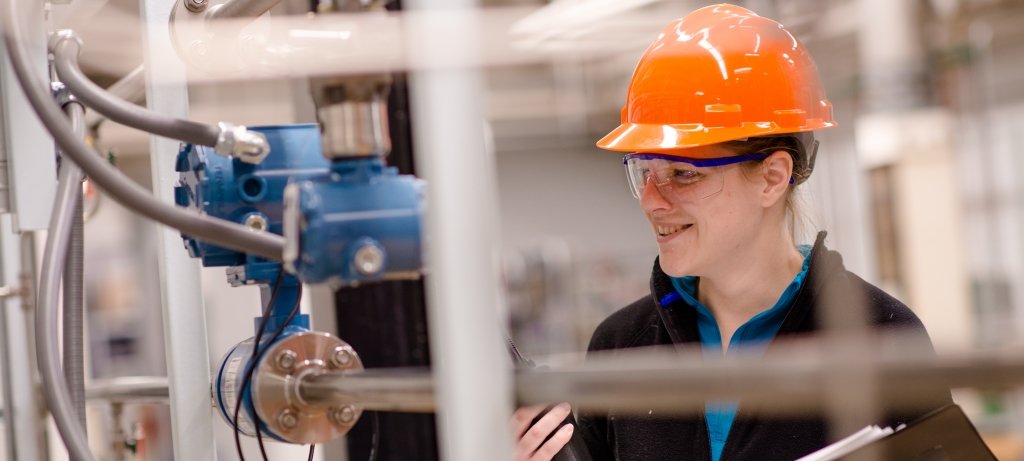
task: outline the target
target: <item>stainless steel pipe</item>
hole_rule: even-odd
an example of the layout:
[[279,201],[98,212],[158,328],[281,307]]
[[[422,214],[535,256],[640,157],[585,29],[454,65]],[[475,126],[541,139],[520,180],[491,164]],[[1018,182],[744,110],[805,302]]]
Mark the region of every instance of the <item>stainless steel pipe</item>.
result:
[[169,387],[167,377],[152,377],[143,376],[139,377],[123,377],[92,381],[85,389],[86,400],[96,400],[114,402],[165,402],[169,400]]
[[[839,364],[833,363],[817,340],[779,347],[766,357],[705,362],[699,355],[681,354],[673,350],[655,349],[616,351],[613,355],[597,356],[579,364],[518,371],[515,378],[517,403],[525,405],[570,401],[577,409],[623,413],[691,413],[702,409],[708,400],[741,400],[765,413],[779,414],[822,413],[828,403],[829,378]],[[1007,388],[1024,386],[1024,349],[981,351],[938,357],[892,352],[903,346],[862,351],[875,358],[849,363],[848,372],[874,372],[882,385],[877,389],[880,409],[891,410],[912,409],[930,405],[951,387]],[[434,385],[428,369],[384,369],[350,373],[332,372],[301,377],[296,384],[300,398],[312,405],[356,404],[372,410],[397,411],[431,411],[437,408],[432,393]]]
[[301,376],[298,380],[298,392],[301,399],[312,405],[326,405],[355,404],[366,410],[415,412],[434,412],[436,408],[434,396],[434,383],[429,369],[381,369],[353,372],[337,371]]

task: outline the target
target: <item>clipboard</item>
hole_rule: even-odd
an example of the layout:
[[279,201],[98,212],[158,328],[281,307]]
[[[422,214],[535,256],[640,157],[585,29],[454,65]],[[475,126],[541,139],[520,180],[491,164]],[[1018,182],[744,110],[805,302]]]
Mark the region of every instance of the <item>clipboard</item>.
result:
[[983,441],[976,429],[958,405],[951,404],[926,415],[915,421],[903,429],[856,450],[838,459],[842,461],[852,461],[869,453],[878,456],[872,459],[883,461],[998,461]]

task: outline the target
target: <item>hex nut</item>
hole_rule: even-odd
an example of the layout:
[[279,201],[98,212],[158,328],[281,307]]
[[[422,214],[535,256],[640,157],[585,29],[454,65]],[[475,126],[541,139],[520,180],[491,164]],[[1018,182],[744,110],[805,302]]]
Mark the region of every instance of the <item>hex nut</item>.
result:
[[357,270],[364,275],[373,275],[378,273],[383,269],[384,261],[384,252],[378,245],[368,244],[360,247],[354,254],[354,263]]
[[338,408],[332,408],[330,411],[330,420],[337,425],[351,425],[354,421],[356,417],[356,411],[354,407],[350,405]]
[[291,430],[297,427],[298,423],[298,417],[296,413],[293,409],[289,408],[285,408],[278,414],[277,421],[278,425],[284,430]]
[[337,368],[346,368],[350,366],[353,361],[353,357],[351,353],[346,348],[342,347],[337,347],[332,355],[330,360],[332,365]]
[[291,350],[286,350],[279,353],[276,357],[275,364],[279,370],[286,372],[290,372],[294,369],[297,356],[295,352]]
[[248,215],[245,219],[244,225],[254,231],[258,231],[259,232],[267,230],[268,226],[267,219],[263,215],[254,213]]

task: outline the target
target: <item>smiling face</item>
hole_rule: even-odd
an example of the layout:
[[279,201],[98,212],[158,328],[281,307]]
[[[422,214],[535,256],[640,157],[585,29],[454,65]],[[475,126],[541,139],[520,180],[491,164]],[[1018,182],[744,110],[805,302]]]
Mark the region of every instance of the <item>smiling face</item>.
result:
[[[727,273],[730,267],[740,264],[757,254],[757,245],[764,240],[759,237],[784,225],[784,199],[788,191],[788,177],[793,165],[786,152],[778,152],[761,163],[749,162],[712,168],[715,174],[721,177],[712,180],[721,182],[721,189],[709,196],[688,196],[674,193],[650,180],[643,185],[639,198],[641,207],[650,223],[659,247],[660,263],[663,271],[670,276],[706,276],[710,274]],[[731,157],[737,153],[718,145],[710,145],[689,149],[685,155],[702,158]]]

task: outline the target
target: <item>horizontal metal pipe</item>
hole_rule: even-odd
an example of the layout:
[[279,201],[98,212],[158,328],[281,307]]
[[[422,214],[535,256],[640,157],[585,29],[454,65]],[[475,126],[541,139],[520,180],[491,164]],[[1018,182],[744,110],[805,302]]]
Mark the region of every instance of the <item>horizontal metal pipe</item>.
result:
[[96,400],[116,402],[134,401],[157,402],[166,402],[169,398],[169,386],[167,377],[122,377],[110,379],[93,381],[86,386],[86,400]]
[[228,0],[210,10],[207,17],[212,20],[234,18],[241,18],[256,17],[265,13],[278,4],[281,0]]
[[[703,360],[700,354],[684,354],[664,349],[622,350],[610,355],[596,355],[582,363],[539,369],[520,370],[516,375],[516,401],[522,405],[568,401],[584,411],[614,411],[620,413],[647,413],[655,409],[663,413],[692,413],[703,409],[708,400],[742,400],[745,407],[773,414],[820,414],[827,403],[827,386],[837,374],[854,376],[872,372],[882,383],[878,390],[880,408],[890,411],[931,407],[954,387],[1007,388],[1024,386],[1024,349],[973,352],[937,357],[899,351],[899,346],[879,348],[852,341],[848,346],[859,348],[868,355],[853,363],[837,363],[824,353],[818,340],[776,348],[767,356],[714,361]],[[386,369],[360,372],[330,372],[301,378],[297,385],[300,398],[313,405],[359,404],[367,409],[391,411],[431,411],[435,409],[432,377],[427,369]]]
[[328,372],[300,377],[298,383],[299,397],[308,404],[318,405],[357,404],[367,410],[417,412],[432,412],[436,411],[433,380],[429,369],[385,369],[354,372]]

